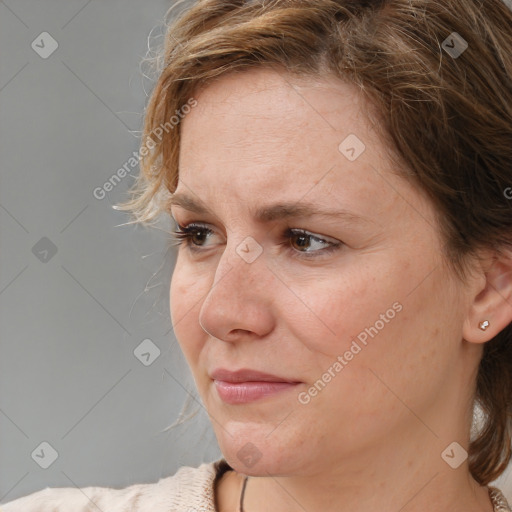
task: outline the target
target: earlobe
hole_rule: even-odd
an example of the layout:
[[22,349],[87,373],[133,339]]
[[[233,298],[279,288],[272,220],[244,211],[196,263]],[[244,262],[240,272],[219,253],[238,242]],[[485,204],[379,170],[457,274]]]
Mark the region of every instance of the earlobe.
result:
[[493,338],[512,322],[512,251],[505,251],[500,255],[495,254],[486,269],[481,271],[485,286],[481,286],[482,280],[479,280],[479,288],[475,290],[463,327],[463,336],[466,341],[474,343],[484,343]]

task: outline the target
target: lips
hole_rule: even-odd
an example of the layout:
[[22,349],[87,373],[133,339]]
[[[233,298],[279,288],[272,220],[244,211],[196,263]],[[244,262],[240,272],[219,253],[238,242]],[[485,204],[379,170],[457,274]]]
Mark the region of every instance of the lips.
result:
[[220,368],[212,372],[210,376],[214,382],[217,393],[221,400],[230,405],[239,405],[248,403],[266,398],[276,398],[282,395],[285,391],[293,389],[300,384],[299,382],[272,374],[250,369],[242,369],[235,371],[231,371]]
[[222,381],[231,383],[252,382],[276,382],[297,383],[298,381],[251,369],[242,369],[234,371],[230,371],[222,368],[220,368],[213,371],[210,376],[214,380]]

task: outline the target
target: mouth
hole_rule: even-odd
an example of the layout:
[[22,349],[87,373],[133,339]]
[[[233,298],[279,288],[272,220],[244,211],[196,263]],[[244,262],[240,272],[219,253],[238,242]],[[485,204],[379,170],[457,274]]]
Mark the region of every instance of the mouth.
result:
[[225,402],[229,404],[240,404],[247,403],[267,397],[276,395],[288,390],[288,391],[298,386],[301,382],[271,374],[250,369],[243,369],[235,371],[230,371],[223,369],[216,369],[210,376],[214,383],[219,397]]

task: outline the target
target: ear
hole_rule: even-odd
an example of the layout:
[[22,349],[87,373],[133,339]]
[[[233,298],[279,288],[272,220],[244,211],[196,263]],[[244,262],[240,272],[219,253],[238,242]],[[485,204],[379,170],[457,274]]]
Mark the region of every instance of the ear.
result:
[[[477,284],[474,288],[466,319],[463,326],[463,336],[466,341],[474,343],[484,343],[494,337],[512,322],[512,251],[503,250],[503,254],[494,253],[486,259],[479,271],[478,279],[474,280]],[[480,323],[488,321],[488,326],[484,329],[480,328]]]

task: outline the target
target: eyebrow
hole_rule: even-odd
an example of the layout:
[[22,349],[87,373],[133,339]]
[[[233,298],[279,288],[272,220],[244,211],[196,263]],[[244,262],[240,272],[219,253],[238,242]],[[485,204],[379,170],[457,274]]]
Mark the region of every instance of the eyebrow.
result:
[[[355,224],[374,224],[374,221],[367,217],[361,216],[344,209],[337,209],[321,208],[314,204],[304,202],[300,203],[288,202],[258,207],[255,211],[251,212],[255,220],[260,223],[269,223],[280,219],[284,219],[306,217],[316,217],[320,218],[342,220],[345,222]],[[171,196],[168,200],[168,208],[170,212],[170,206],[178,206],[197,214],[208,215],[213,213],[200,202],[185,194],[178,193]]]

